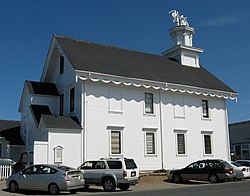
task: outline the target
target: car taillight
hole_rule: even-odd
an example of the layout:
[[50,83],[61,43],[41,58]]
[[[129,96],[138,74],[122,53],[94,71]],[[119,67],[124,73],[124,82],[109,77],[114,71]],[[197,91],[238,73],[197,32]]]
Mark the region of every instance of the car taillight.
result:
[[65,181],[69,181],[69,177],[67,175],[63,175]]
[[247,169],[245,168],[244,167],[241,171],[245,172]]
[[227,173],[231,173],[231,169],[229,168],[224,168],[224,171]]
[[127,177],[127,171],[123,171],[123,177]]

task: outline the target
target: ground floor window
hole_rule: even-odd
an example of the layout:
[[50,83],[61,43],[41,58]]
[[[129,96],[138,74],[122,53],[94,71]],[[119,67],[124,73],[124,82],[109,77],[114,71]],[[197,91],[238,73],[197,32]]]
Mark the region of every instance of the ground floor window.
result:
[[121,131],[111,131],[111,154],[121,154]]
[[155,154],[155,133],[151,132],[146,132],[146,154],[153,155],[151,154]]
[[185,155],[187,154],[186,149],[186,134],[187,130],[174,130],[174,131],[176,134],[176,151],[177,155]]
[[212,153],[212,135],[213,131],[201,131],[203,143],[203,151],[204,155],[212,155],[213,151]]

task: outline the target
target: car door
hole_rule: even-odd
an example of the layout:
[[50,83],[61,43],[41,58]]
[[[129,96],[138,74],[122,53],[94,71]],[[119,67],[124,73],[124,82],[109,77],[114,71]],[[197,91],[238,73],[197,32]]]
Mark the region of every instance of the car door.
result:
[[55,182],[55,176],[54,174],[58,171],[54,169],[45,165],[40,165],[40,167],[38,169],[37,175],[33,176],[33,182],[36,190],[47,190],[47,188],[49,184],[51,181]]
[[196,162],[194,163],[193,163],[189,165],[185,168],[183,168],[180,172],[183,180],[195,180],[196,178],[197,171],[198,167],[198,163]]
[[23,189],[36,190],[35,183],[34,179],[36,178],[38,170],[38,166],[33,166],[31,167],[30,167],[26,169],[19,173],[20,175],[18,182],[19,186],[19,188]]
[[90,183],[101,183],[102,176],[103,176],[106,170],[106,165],[104,161],[88,161],[84,163],[83,163],[80,169],[83,171],[86,184]]
[[196,180],[206,180],[208,179],[209,171],[209,166],[207,162],[203,161],[201,162],[199,162],[196,176]]

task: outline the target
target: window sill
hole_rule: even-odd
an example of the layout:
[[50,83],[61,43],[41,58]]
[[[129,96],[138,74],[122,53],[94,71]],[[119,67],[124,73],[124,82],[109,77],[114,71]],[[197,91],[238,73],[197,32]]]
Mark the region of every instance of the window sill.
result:
[[149,157],[147,158],[154,157],[158,157],[158,155],[156,154],[145,154],[144,157]]
[[176,157],[187,157],[187,154],[177,154]]
[[123,111],[110,111],[107,113],[112,114],[118,114],[123,115]]
[[174,116],[175,119],[185,119],[187,117],[183,116]]
[[211,121],[211,118],[209,117],[210,118],[202,117],[201,120],[206,121]]
[[154,113],[150,114],[152,113],[145,113],[142,115],[152,117],[156,117],[156,114]]
[[203,154],[203,157],[214,157],[214,155],[212,154]]

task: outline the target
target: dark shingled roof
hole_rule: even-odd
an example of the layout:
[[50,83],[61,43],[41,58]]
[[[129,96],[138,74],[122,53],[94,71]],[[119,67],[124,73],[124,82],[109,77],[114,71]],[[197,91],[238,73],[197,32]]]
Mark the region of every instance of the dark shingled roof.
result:
[[50,115],[52,114],[48,106],[44,105],[30,105],[30,108],[32,113],[34,117],[33,119],[35,120],[37,126],[38,126],[40,121],[41,117],[43,114]]
[[4,137],[9,143],[11,145],[25,145],[20,135],[20,121],[2,120],[0,120],[0,137]]
[[49,95],[55,96],[59,96],[57,88],[55,84],[53,83],[36,82],[34,81],[26,81],[26,83],[28,87],[31,94]]
[[42,119],[46,127],[49,128],[67,129],[81,129],[81,128],[80,124],[75,120],[78,118],[66,116],[44,115],[42,115]]
[[209,72],[204,67],[196,68],[180,65],[179,63],[172,61],[167,57],[130,50],[126,49],[122,49],[114,47],[68,38],[55,35],[56,40],[60,45],[63,51],[74,68],[76,70],[86,71],[107,74],[138,79],[143,79],[153,81],[163,82],[198,87],[235,93],[235,91],[229,87]]

